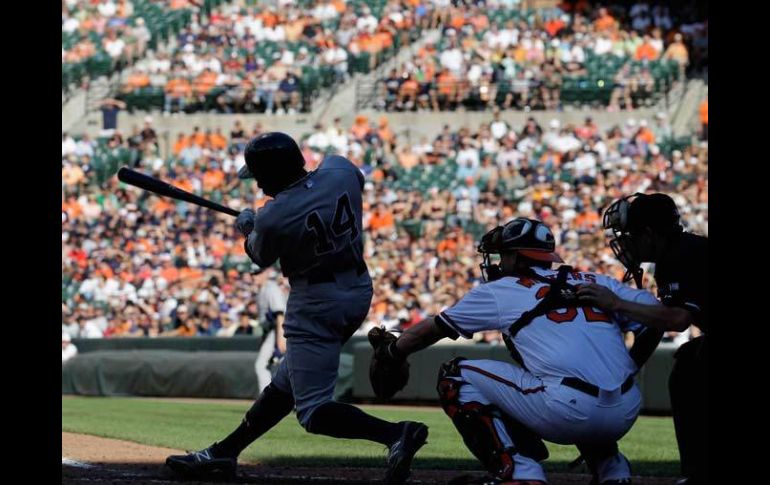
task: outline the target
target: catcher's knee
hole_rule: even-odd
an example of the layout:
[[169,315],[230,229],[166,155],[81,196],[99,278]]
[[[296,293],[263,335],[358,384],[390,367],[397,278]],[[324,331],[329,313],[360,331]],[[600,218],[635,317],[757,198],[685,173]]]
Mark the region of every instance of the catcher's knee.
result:
[[[514,454],[520,454],[540,462],[548,457],[548,452],[542,440],[522,424],[499,410],[496,406],[473,401],[464,403],[459,400],[460,388],[467,384],[460,380],[459,362],[465,359],[459,357],[442,365],[439,372],[437,389],[442,407],[462,437],[467,447],[489,472],[499,479],[512,479],[515,465]],[[512,442],[511,446],[505,445],[495,425],[495,418],[503,423],[506,431]]]

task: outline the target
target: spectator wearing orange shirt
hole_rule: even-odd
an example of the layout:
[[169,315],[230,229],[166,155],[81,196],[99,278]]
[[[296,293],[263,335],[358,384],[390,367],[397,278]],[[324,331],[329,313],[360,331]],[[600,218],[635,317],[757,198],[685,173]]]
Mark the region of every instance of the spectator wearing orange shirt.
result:
[[368,119],[365,115],[357,115],[351,128],[351,132],[356,140],[363,140],[371,131],[369,126]]
[[544,25],[544,29],[551,37],[555,37],[559,31],[561,31],[566,25],[564,21],[559,17],[555,17],[546,21]]
[[190,144],[190,141],[181,131],[178,135],[177,139],[174,144],[172,149],[172,153],[175,157],[179,157],[182,151]]
[[634,55],[634,60],[647,60],[651,61],[657,59],[660,53],[657,51],[650,41],[652,40],[648,34],[643,37],[643,42],[638,46]]
[[448,107],[455,107],[457,103],[458,81],[456,77],[446,68],[442,68],[436,79],[436,90],[431,91],[432,102],[434,110],[445,109]]
[[406,77],[399,87],[398,96],[396,104],[396,108],[399,110],[409,110],[416,109],[416,102],[419,89],[419,84],[414,78],[411,73],[407,73]]
[[193,92],[202,102],[205,101],[205,96],[216,86],[217,74],[207,67],[203,72],[196,77],[193,83]]
[[207,135],[209,143],[211,144],[212,148],[219,150],[225,150],[227,147],[227,141],[225,137],[222,133],[220,128],[216,128],[213,134],[211,130],[207,130]]
[[223,186],[225,177],[224,173],[216,162],[212,162],[209,169],[203,174],[202,181],[203,190],[206,192],[211,192]]
[[385,229],[392,229],[394,226],[394,220],[392,212],[388,211],[383,203],[378,203],[369,220],[369,229],[376,232]]
[[609,30],[613,29],[616,25],[616,20],[611,16],[606,8],[600,8],[598,15],[594,23],[595,28],[597,32]]
[[480,10],[478,6],[474,6],[473,9],[473,13],[470,19],[470,23],[474,28],[476,32],[482,32],[489,28],[490,23],[488,17]]
[[653,132],[648,126],[647,120],[642,119],[639,123],[639,130],[636,136],[636,140],[644,143],[649,146],[654,144],[656,140],[655,134]]
[[699,105],[699,116],[701,124],[701,140],[708,141],[708,99],[706,99]]
[[390,152],[395,144],[395,136],[391,128],[390,129],[388,118],[385,116],[381,116],[378,121],[378,125],[377,132],[378,136],[382,141],[386,152]]
[[176,103],[179,111],[184,111],[188,98],[192,96],[192,88],[189,82],[178,74],[168,81],[165,87],[164,113],[171,113],[172,103]]
[[190,143],[202,147],[206,142],[207,138],[205,134],[201,132],[199,127],[196,125],[193,129],[193,133],[190,138]]
[[122,89],[123,92],[126,93],[132,92],[138,89],[150,86],[150,77],[143,68],[137,68],[137,70],[130,74],[127,79]]

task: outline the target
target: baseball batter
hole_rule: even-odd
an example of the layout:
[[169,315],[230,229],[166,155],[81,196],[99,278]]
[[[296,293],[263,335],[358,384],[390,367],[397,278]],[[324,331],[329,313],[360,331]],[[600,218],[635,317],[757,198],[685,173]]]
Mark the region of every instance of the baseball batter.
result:
[[[637,366],[624,345],[623,331],[642,329],[638,323],[621,319],[576,301],[575,287],[588,282],[604,286],[623,299],[648,304],[656,304],[656,299],[648,292],[631,288],[603,275],[575,271],[565,264],[556,271],[550,269],[553,262],[563,262],[555,252],[555,243],[551,231],[539,221],[519,218],[486,233],[478,249],[485,256],[482,266],[487,283],[477,286],[455,305],[407,330],[398,340],[389,344],[388,353],[395,363],[443,338],[471,337],[477,331],[500,330],[517,365],[493,360],[470,360],[458,358],[444,364],[439,372],[438,391],[442,405],[470,449],[493,476],[483,483],[546,483],[546,477],[540,463],[549,455],[541,439],[561,444],[577,444],[593,475],[593,483],[602,485],[630,483],[630,465],[617,448],[616,442],[629,430],[636,419],[641,405],[640,393],[634,381]],[[490,264],[490,254],[501,254],[500,264]]]
[[370,277],[363,258],[362,205],[363,174],[348,160],[339,156],[329,156],[312,173],[304,170],[304,158],[295,141],[285,133],[270,132],[252,139],[245,148],[246,164],[239,173],[240,178],[255,178],[264,193],[273,198],[256,213],[249,209],[242,211],[236,222],[237,229],[246,237],[246,252],[258,266],[267,267],[278,261],[291,286],[283,327],[287,342],[286,353],[272,381],[262,392],[237,428],[224,439],[201,451],[167,458],[166,464],[174,471],[187,477],[215,474],[234,475],[236,460],[242,450],[275,425],[295,407],[299,422],[308,432],[343,438],[371,440],[389,446],[385,483],[403,483],[409,475],[413,456],[427,439],[428,429],[424,424],[410,421],[391,423],[366,414],[356,407],[333,400],[341,347],[362,323],[369,309],[373,291]]

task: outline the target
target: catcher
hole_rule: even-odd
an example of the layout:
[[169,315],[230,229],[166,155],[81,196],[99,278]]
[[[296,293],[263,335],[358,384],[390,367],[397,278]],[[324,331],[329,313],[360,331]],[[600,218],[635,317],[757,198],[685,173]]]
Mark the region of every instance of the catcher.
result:
[[[475,287],[454,306],[409,328],[398,338],[379,329],[370,331],[370,340],[375,350],[369,373],[377,396],[388,399],[405,385],[408,379],[407,356],[447,337],[453,339],[486,330],[500,330],[516,364],[490,360],[469,360],[459,357],[440,366],[437,389],[442,406],[472,452],[491,475],[481,483],[542,484],[547,480],[540,462],[549,456],[542,439],[561,444],[576,444],[593,476],[592,485],[630,484],[630,464],[617,448],[617,440],[627,433],[637,418],[641,403],[640,392],[634,380],[638,366],[624,345],[623,330],[642,331],[642,325],[578,303],[575,294],[576,286],[589,282],[604,286],[622,299],[650,305],[658,304],[652,294],[629,287],[603,275],[576,271],[564,264],[555,272],[551,264],[564,262],[555,252],[554,238],[548,227],[536,220],[518,218],[485,234],[477,250],[483,255],[482,272],[487,283]],[[500,264],[490,263],[491,254],[500,254]]]

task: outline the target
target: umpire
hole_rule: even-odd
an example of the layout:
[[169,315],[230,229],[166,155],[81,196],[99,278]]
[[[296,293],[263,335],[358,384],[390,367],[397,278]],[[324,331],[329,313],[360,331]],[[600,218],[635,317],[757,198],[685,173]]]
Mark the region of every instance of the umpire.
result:
[[707,375],[708,289],[708,238],[683,231],[678,210],[673,200],[665,194],[638,194],[615,201],[604,214],[604,227],[615,233],[610,245],[616,256],[627,269],[626,279],[641,277],[640,262],[654,263],[654,275],[662,305],[647,305],[621,300],[597,284],[583,285],[576,292],[581,299],[605,310],[623,314],[638,322],[661,331],[683,332],[691,325],[698,327],[702,335],[682,345],[675,354],[675,363],[669,379],[669,390],[683,478],[677,485],[707,484]]

